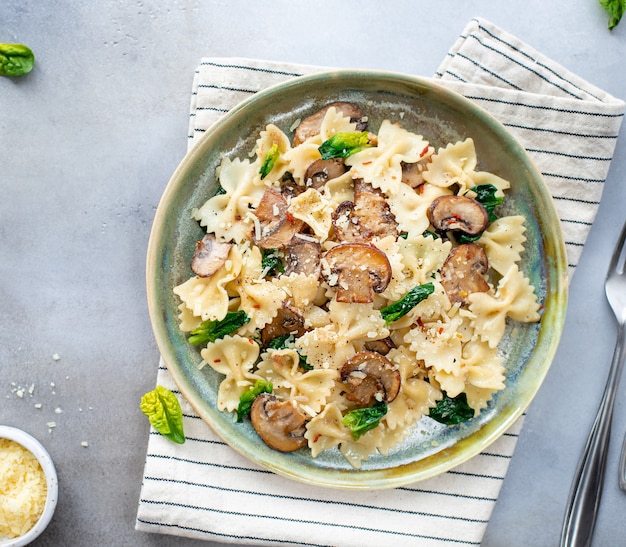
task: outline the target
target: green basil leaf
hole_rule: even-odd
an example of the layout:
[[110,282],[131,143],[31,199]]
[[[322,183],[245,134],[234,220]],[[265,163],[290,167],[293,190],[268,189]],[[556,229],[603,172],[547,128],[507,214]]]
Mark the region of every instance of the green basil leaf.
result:
[[398,301],[380,310],[381,315],[388,325],[405,315],[418,304],[434,292],[434,284],[430,282],[425,284],[419,285],[413,288],[408,292]]
[[214,342],[230,334],[249,322],[250,319],[243,309],[235,312],[228,312],[223,320],[209,320],[205,321],[199,326],[190,332],[189,342],[193,345],[203,345]]
[[388,408],[384,402],[376,402],[373,407],[355,409],[345,414],[341,422],[349,429],[354,440],[358,440],[362,435],[378,426],[382,418],[386,415]]
[[249,415],[251,407],[256,397],[262,393],[272,393],[273,389],[272,383],[262,380],[257,380],[254,385],[250,387],[248,391],[245,392],[241,395],[237,410],[237,422],[242,422],[244,417]]
[[165,437],[178,444],[184,444],[185,438],[183,426],[182,411],[177,398],[170,390],[162,386],[158,386],[153,390],[143,395],[140,404],[140,409],[149,419],[150,423],[155,430]]
[[35,58],[31,49],[25,45],[21,44],[12,44],[0,43],[0,76],[16,77],[24,75],[30,72],[34,66]]

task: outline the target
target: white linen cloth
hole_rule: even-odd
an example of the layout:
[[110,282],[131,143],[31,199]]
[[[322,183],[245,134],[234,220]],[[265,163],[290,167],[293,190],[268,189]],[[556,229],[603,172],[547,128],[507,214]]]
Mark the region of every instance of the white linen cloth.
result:
[[[176,392],[182,405],[187,442],[183,445],[174,444],[151,430],[136,523],[136,530],[184,536],[240,545],[354,546],[399,544],[409,546],[437,547],[480,544],[515,447],[522,419],[481,454],[440,476],[405,487],[380,491],[344,491],[307,486],[271,473],[243,458],[220,440],[183,399],[161,361],[156,382]],[[551,190],[562,225],[571,275],[575,268],[597,211],[624,112],[624,103],[593,86],[509,34],[480,18],[470,21],[435,75],[435,79],[479,104],[498,118],[530,153]],[[243,99],[272,84],[325,68],[239,58],[206,58],[201,61],[193,82],[189,135],[189,148],[212,123]]]

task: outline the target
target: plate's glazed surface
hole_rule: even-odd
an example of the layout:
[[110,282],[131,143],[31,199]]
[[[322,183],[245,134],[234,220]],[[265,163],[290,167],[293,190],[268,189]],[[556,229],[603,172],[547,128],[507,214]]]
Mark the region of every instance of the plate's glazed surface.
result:
[[[335,71],[294,79],[254,95],[211,127],[179,166],[167,186],[156,213],[147,255],[147,286],[150,315],[157,343],[170,373],[184,396],[216,433],[241,454],[276,473],[311,484],[348,489],[370,489],[395,487],[435,476],[478,454],[507,430],[524,411],[539,388],[551,364],[564,323],[567,297],[567,263],[557,216],[544,182],[526,152],[498,121],[466,99],[427,80],[393,73],[370,71]],[[401,122],[405,128],[423,135],[435,147],[469,137],[474,140],[481,170],[489,171],[511,182],[505,201],[507,212],[526,216],[527,239],[520,266],[535,288],[542,307],[542,321],[537,324],[516,324],[508,327],[500,346],[507,374],[506,389],[496,395],[487,408],[468,423],[446,428],[425,417],[416,427],[413,435],[388,456],[377,455],[355,470],[335,448],[312,458],[307,449],[285,454],[266,447],[249,423],[236,424],[232,415],[217,411],[217,390],[222,377],[208,367],[197,369],[201,360],[198,349],[190,345],[178,326],[179,301],[171,289],[192,276],[189,265],[195,244],[204,232],[190,214],[217,191],[215,172],[223,154],[233,157],[247,157],[260,131],[272,122],[289,135],[296,120],[306,117],[328,103],[339,100],[357,103],[368,116],[370,128],[375,131],[383,119]]]

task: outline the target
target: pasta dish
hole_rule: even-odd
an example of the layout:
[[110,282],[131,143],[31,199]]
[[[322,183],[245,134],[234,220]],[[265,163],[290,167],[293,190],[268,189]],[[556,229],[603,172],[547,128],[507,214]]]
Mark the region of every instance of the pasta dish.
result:
[[200,350],[202,364],[222,375],[217,398],[218,409],[245,423],[249,419],[263,441],[274,449],[286,452],[307,448],[313,457],[336,447],[355,468],[376,453],[388,454],[410,434],[424,415],[452,425],[479,414],[496,392],[505,389],[505,372],[499,348],[507,323],[540,321],[540,306],[530,281],[519,268],[525,241],[525,217],[501,213],[510,182],[481,169],[471,137],[435,149],[415,128],[404,128],[400,120],[385,120],[376,128],[368,127],[368,118],[358,105],[338,101],[287,128],[267,124],[248,158],[223,157],[216,173],[218,192],[192,213],[207,233],[196,245],[191,262],[192,275],[173,290],[180,299],[180,328]]

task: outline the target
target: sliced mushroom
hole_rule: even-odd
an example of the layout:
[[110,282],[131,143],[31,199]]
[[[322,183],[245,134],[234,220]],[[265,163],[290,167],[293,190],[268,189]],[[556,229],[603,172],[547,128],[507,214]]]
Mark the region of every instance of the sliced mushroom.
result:
[[293,178],[292,173],[286,172],[281,183],[280,189],[282,194],[288,201],[294,197],[296,197],[308,189],[304,186],[299,186]]
[[336,298],[338,302],[351,303],[368,303],[373,301],[375,293],[380,293],[385,290],[391,279],[391,267],[386,254],[372,245],[357,242],[340,244],[327,251],[324,258],[326,266],[322,268],[322,275],[329,284],[337,289]]
[[383,193],[360,179],[354,181],[354,202],[342,202],[334,212],[332,220],[336,239],[340,241],[355,242],[368,242],[377,237],[382,238],[391,235],[396,239],[398,235],[398,224]]
[[327,181],[337,178],[346,173],[348,169],[341,158],[332,158],[330,159],[317,159],[308,166],[304,176],[305,185],[308,187],[319,188],[324,185]]
[[432,202],[428,210],[428,216],[429,220],[435,229],[441,232],[452,231],[460,231],[468,235],[472,236],[480,234],[487,228],[489,221],[488,214],[483,205],[474,199],[463,196],[453,195],[445,195],[437,198]]
[[267,188],[264,193],[255,212],[256,217],[263,223],[269,223],[285,215],[288,208],[288,199],[279,191],[272,188]]
[[387,355],[390,351],[396,347],[393,341],[390,337],[378,340],[369,341],[364,344],[364,348],[369,351],[373,351],[378,353],[382,355]]
[[367,122],[363,112],[357,105],[347,102],[334,102],[327,105],[319,111],[301,121],[294,133],[293,146],[295,147],[311,137],[319,134],[322,122],[328,110],[333,106],[346,117],[350,117],[351,122],[356,123],[356,127],[357,131],[361,131],[365,130],[367,126]]
[[286,262],[285,275],[289,275],[293,273],[299,274],[319,276],[320,267],[321,249],[319,242],[301,238],[297,233],[286,249]]
[[401,376],[396,366],[384,356],[374,351],[363,351],[357,353],[347,360],[340,372],[341,381],[348,387],[345,395],[346,399],[356,403],[362,407],[372,406],[376,401],[389,403],[395,399],[399,391],[401,383]]
[[367,183],[360,179],[356,179],[354,185],[354,189],[355,195],[354,199],[356,206],[355,210],[362,233],[366,240],[370,240],[374,237],[385,237],[392,234],[396,239],[398,235],[397,222],[383,193],[378,189],[373,188],[371,184]]
[[333,213],[332,218],[332,224],[336,240],[343,242],[357,242],[363,240],[360,231],[357,216],[353,213],[357,205],[352,201],[345,201],[340,203]]
[[305,327],[304,318],[297,309],[285,302],[284,301],[275,318],[261,330],[261,340],[264,346],[276,337],[288,334],[293,334],[297,337],[302,336],[306,330]]
[[484,276],[488,270],[488,261],[485,251],[478,244],[470,243],[457,246],[450,252],[441,270],[441,282],[451,302],[459,302],[465,305],[469,304],[468,298],[470,294],[478,292],[487,292],[490,288]]
[[228,243],[217,242],[216,238],[214,234],[207,234],[201,240],[196,243],[195,251],[191,261],[191,269],[198,277],[210,277],[221,268],[226,261],[232,245]]
[[255,229],[252,237],[253,241],[260,247],[264,249],[269,249],[282,248],[287,246],[295,234],[300,231],[304,224],[301,220],[294,218],[288,211],[288,202],[286,197],[280,192],[269,187],[264,193],[256,210],[255,214],[260,224],[260,234],[257,234]]
[[252,405],[250,414],[252,425],[260,437],[269,447],[282,452],[292,452],[305,446],[307,442],[304,436],[306,420],[305,416],[288,401],[281,402],[273,395],[265,393],[256,397]]

